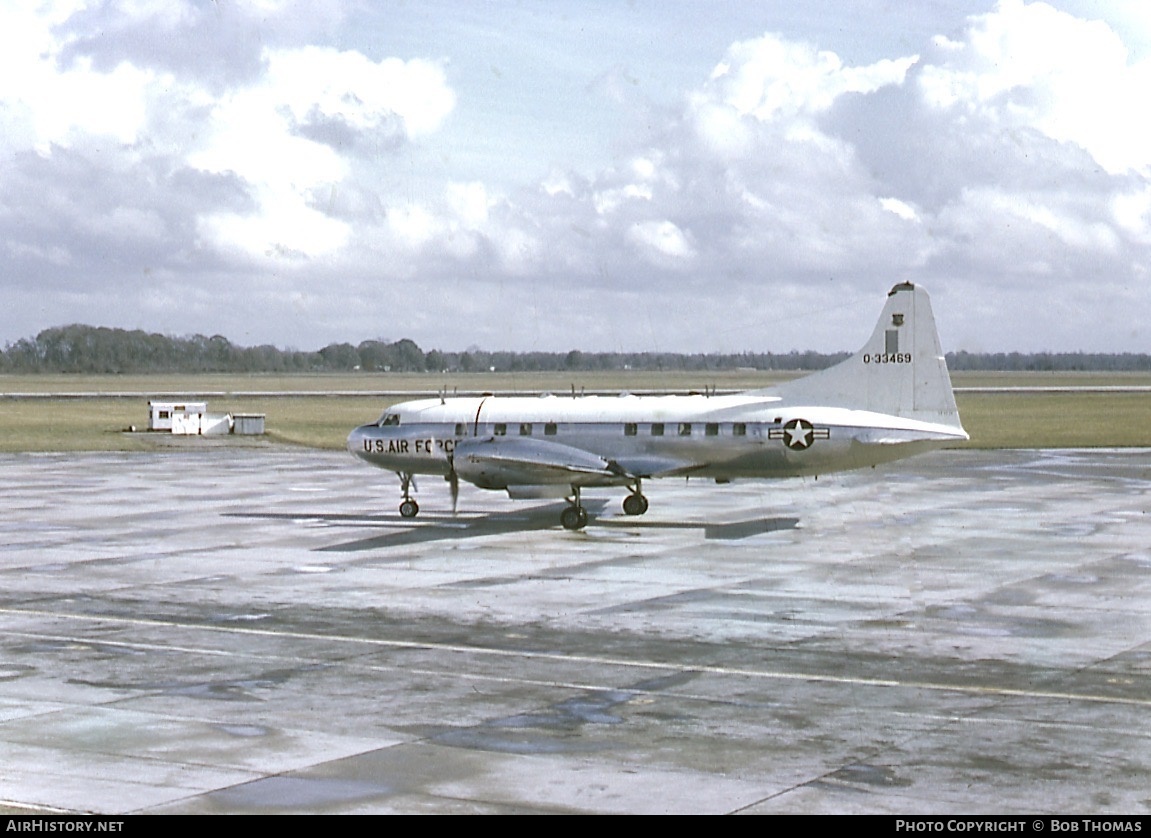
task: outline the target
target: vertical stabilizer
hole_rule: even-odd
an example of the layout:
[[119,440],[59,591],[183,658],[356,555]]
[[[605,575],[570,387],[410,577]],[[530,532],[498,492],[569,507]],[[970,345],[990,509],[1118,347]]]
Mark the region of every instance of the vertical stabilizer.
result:
[[940,344],[928,293],[910,283],[901,283],[892,288],[875,329],[863,348],[840,364],[801,379],[771,388],[767,391],[791,403],[865,410],[951,426],[962,429],[944,356]]

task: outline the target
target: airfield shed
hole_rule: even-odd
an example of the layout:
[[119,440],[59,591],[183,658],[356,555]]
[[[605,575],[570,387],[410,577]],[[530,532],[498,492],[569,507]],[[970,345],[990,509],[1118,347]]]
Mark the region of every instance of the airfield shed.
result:
[[232,415],[233,423],[232,433],[239,435],[263,435],[265,432],[265,414],[247,413],[238,413]]
[[149,431],[166,431],[175,435],[225,435],[229,434],[260,435],[265,434],[265,415],[250,413],[241,414],[209,413],[206,402],[180,401],[149,401]]
[[179,401],[149,401],[149,421],[148,430],[153,431],[167,431],[176,432],[185,428],[193,421],[199,426],[200,418],[207,413],[207,402]]

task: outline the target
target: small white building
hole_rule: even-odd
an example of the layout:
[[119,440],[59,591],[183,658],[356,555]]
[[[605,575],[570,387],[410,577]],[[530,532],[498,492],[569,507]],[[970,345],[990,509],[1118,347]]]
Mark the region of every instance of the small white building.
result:
[[226,435],[232,433],[233,425],[233,420],[231,414],[209,414],[207,413],[200,416],[199,431],[190,431],[190,433],[198,433],[202,435]]
[[[166,431],[176,435],[226,435],[234,433],[264,434],[264,414],[240,414],[235,418],[230,414],[207,413],[207,402],[149,401],[149,431]],[[243,419],[238,429],[236,419]]]
[[202,417],[207,413],[207,402],[199,402],[149,401],[149,421],[148,430],[153,431],[167,431],[175,433],[190,433],[187,429],[194,424],[196,429],[193,433],[199,433],[200,422]]

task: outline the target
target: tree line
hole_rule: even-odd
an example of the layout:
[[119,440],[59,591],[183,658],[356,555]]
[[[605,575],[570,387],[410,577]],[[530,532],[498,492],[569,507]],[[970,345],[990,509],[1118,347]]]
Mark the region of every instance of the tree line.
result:
[[[427,372],[643,370],[674,370],[697,371],[746,369],[808,371],[822,369],[848,357],[848,353],[791,352],[787,353],[664,353],[487,351],[474,348],[462,352],[424,351],[411,340],[334,343],[314,352],[268,346],[240,347],[220,335],[175,337],[146,332],[75,324],[47,329],[34,337],[8,344],[0,354],[0,373],[75,373],[98,374],[182,373]],[[1151,355],[1087,353],[979,353],[960,352],[947,354],[951,370],[1010,371],[1151,371]]]

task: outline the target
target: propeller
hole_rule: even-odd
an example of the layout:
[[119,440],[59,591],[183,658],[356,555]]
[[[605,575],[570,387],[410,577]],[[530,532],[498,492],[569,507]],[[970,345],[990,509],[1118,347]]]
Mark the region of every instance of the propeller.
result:
[[454,466],[454,454],[448,453],[449,472],[445,480],[449,481],[452,503],[452,514],[455,515],[457,511],[459,492],[459,478]]

